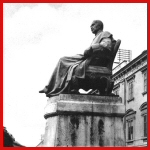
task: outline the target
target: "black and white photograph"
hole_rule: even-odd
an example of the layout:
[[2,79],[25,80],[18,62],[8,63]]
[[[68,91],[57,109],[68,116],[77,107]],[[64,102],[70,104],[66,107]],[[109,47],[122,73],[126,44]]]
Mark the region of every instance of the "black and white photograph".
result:
[[147,147],[147,88],[148,84],[147,79],[147,16],[147,3],[3,3],[3,113],[4,147]]

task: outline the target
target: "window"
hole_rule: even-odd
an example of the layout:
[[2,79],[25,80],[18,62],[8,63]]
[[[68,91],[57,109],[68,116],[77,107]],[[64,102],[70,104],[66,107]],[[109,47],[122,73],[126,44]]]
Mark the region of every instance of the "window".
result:
[[147,137],[147,114],[143,116],[144,122],[143,120],[144,126],[144,137]]
[[142,119],[143,123],[142,122],[143,126],[143,132],[142,137],[147,137],[147,102],[144,102],[140,107]]
[[144,80],[144,92],[147,92],[147,74],[146,70],[143,74]]
[[115,89],[114,93],[115,95],[119,95],[119,88]]
[[132,145],[134,141],[135,133],[135,120],[136,116],[135,118],[136,114],[136,113],[137,112],[132,109],[128,109],[126,112],[125,119],[126,117],[126,139],[127,145]]
[[128,97],[127,95],[128,99],[127,101],[129,102],[133,100],[134,100],[134,85],[135,79],[135,75],[131,75],[133,76],[129,76],[127,79],[127,91]]
[[120,84],[119,83],[115,85],[114,84],[113,92],[115,95],[119,95]]
[[128,91],[129,95],[128,99],[133,99],[133,80],[131,80],[128,84]]
[[133,140],[133,120],[129,120],[131,121],[128,121],[128,140]]
[[143,75],[143,92],[142,90],[143,97],[147,92],[147,66],[144,66],[141,71]]

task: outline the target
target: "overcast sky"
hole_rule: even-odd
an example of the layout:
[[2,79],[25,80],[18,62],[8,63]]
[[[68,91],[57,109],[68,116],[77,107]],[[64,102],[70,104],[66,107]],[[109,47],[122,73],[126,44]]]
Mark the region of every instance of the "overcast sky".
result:
[[59,58],[65,56],[72,56],[78,54],[82,54],[87,47],[89,47],[94,37],[90,29],[91,22],[96,19],[102,20],[104,24],[104,31],[108,31],[112,33],[115,39],[121,39],[122,42],[120,48],[123,49],[132,50],[132,58],[134,58],[141,54],[142,51],[147,49],[147,4],[141,3],[119,3],[121,4],[113,3],[89,3],[91,4],[85,3],[64,4],[38,3],[39,4],[33,3],[28,4],[18,3],[6,3],[4,6],[4,125],[7,129],[15,138],[18,142],[26,146],[36,146],[40,142],[41,134],[44,134],[45,129],[44,108],[46,105],[47,97],[43,94],[37,93],[46,85]]

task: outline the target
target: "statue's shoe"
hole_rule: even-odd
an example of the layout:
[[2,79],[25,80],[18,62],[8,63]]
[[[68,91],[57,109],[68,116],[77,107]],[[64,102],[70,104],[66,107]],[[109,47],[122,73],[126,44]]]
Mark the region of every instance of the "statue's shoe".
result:
[[45,86],[45,88],[39,91],[39,93],[47,93],[48,90]]

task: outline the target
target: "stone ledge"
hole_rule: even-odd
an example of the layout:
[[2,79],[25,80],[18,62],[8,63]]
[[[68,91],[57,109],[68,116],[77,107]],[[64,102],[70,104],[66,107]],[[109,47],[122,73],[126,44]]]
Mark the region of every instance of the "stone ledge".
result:
[[47,118],[51,116],[62,115],[71,114],[75,114],[90,115],[94,115],[113,116],[119,116],[123,117],[125,114],[125,107],[122,103],[121,105],[121,99],[120,97],[106,96],[81,95],[73,94],[60,94],[59,96],[55,96],[48,99],[48,102],[46,108],[45,106],[45,110],[44,117]]
[[124,114],[118,113],[110,113],[112,114],[106,113],[100,113],[86,112],[76,112],[68,111],[70,112],[66,111],[59,111],[52,113],[48,113],[44,115],[44,118],[47,119],[51,117],[60,116],[90,116],[97,117],[95,116],[110,117],[122,117],[120,118],[124,117]]
[[[122,103],[122,101],[121,97],[115,96],[98,96],[94,95],[80,94],[59,94],[61,95],[57,96],[59,100],[68,101],[72,100],[75,101],[81,101],[79,102],[84,101],[100,102],[104,102],[109,103],[107,102],[112,103]],[[52,98],[54,98],[53,96]]]

